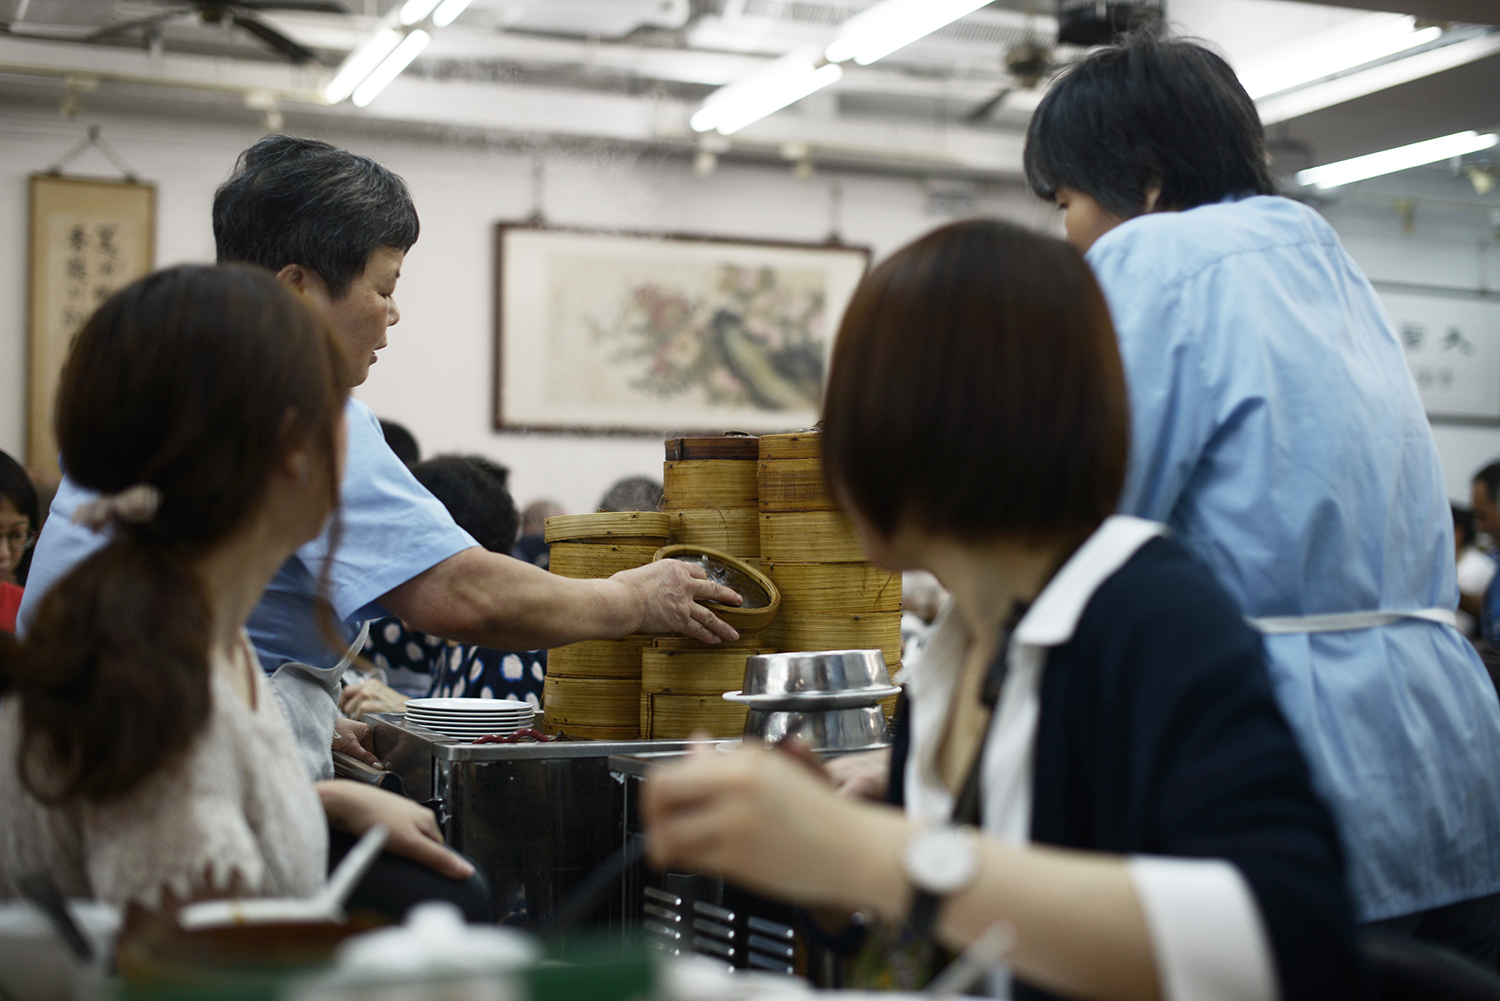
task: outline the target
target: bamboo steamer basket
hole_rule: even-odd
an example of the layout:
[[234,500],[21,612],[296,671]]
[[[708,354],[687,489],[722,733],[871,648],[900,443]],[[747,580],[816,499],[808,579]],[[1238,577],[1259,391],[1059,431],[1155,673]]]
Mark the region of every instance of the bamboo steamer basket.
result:
[[755,507],[758,502],[758,467],[755,461],[713,459],[699,460],[665,461],[663,467],[663,493],[662,508],[666,511],[693,508],[722,508]]
[[642,651],[641,693],[693,694],[719,696],[726,692],[740,690],[743,681],[747,656],[774,652],[769,645],[733,646],[727,648],[699,643],[698,650],[675,645],[651,646]]
[[582,543],[588,542],[656,548],[670,540],[670,522],[663,512],[629,511],[557,516],[544,520],[544,539],[549,544],[560,542]]
[[773,562],[821,562],[825,563],[864,562],[867,558],[852,522],[841,511],[798,511],[759,514],[759,543],[761,559]]
[[737,432],[729,432],[723,435],[696,437],[672,438],[665,440],[665,458],[669,461],[732,460],[737,461],[754,461],[760,457],[760,442],[756,436]]
[[570,578],[607,578],[620,571],[639,567],[651,562],[658,548],[653,545],[625,545],[575,542],[551,543],[549,566],[551,573]]
[[713,548],[744,559],[757,560],[761,555],[760,533],[762,518],[753,499],[748,506],[737,508],[687,508],[668,511],[671,522],[672,542]]
[[793,458],[786,459],[760,460],[759,465],[759,482],[758,505],[761,512],[818,511],[837,510],[837,504],[824,485],[821,458]]
[[644,634],[633,634],[618,640],[588,640],[553,648],[548,651],[547,675],[563,678],[627,678],[638,680],[641,675],[641,651],[651,643],[651,637]]
[[888,667],[899,662],[901,655],[901,611],[864,613],[844,613],[782,614],[774,626],[774,636],[767,638],[774,643],[778,652],[790,652],[849,649],[881,649]]
[[821,454],[821,433],[816,429],[808,429],[795,432],[769,435],[762,435],[758,440],[758,459],[765,460],[798,459],[819,458]]
[[720,695],[651,693],[643,692],[640,705],[641,735],[648,739],[686,739],[696,732],[705,730],[717,738],[731,738],[743,735],[748,707],[721,699]]
[[711,548],[693,545],[676,544],[662,547],[654,555],[655,560],[674,558],[689,562],[707,563],[711,578],[717,572],[728,576],[726,583],[741,594],[744,604],[740,606],[731,606],[712,601],[700,602],[717,616],[740,632],[753,632],[763,629],[773,621],[779,609],[781,600],[776,585],[757,566],[726,553]]
[[782,611],[789,616],[812,614],[858,614],[870,612],[899,612],[901,605],[901,578],[899,574],[864,563],[812,563],[798,562],[776,563],[762,560],[761,568],[780,590]]
[[640,684],[637,679],[595,678],[572,678],[555,676],[549,671],[544,684],[544,721],[550,726],[561,728],[572,726],[625,728],[638,731]]

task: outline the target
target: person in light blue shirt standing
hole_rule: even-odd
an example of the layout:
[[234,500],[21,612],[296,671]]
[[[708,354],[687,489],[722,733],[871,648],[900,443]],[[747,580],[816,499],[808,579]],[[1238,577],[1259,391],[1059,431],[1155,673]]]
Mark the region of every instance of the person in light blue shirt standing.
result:
[[1223,59],[1192,42],[1140,36],[1092,55],[1053,85],[1030,124],[1024,161],[1031,188],[1063,209],[1068,240],[1085,252],[1110,305],[1130,386],[1133,452],[1120,509],[1167,522],[1182,542],[1211,568],[1262,633],[1277,698],[1311,764],[1316,784],[1338,818],[1360,919],[1454,946],[1494,965],[1500,944],[1500,705],[1474,650],[1453,624],[1457,600],[1451,522],[1435,445],[1399,342],[1371,286],[1319,214],[1274,193],[1255,107]]
[[[246,627],[287,713],[312,779],[331,778],[333,747],[375,764],[367,746],[369,728],[339,715],[340,678],[361,648],[367,622],[393,614],[422,632],[488,647],[527,650],[641,632],[681,632],[708,643],[738,637],[700,601],[740,602],[736,592],[706,580],[703,569],[667,559],[601,580],[571,580],[478,546],[387,446],[379,421],[367,406],[351,398],[345,412],[348,448],[339,508],[324,532],[283,564]],[[378,163],[323,142],[271,134],[243,152],[231,177],[215,193],[213,220],[218,259],[264,266],[317,310],[345,350],[355,387],[364,382],[400,313],[393,297],[405,256],[418,237],[419,221],[405,182]],[[90,495],[65,476],[36,549],[18,624],[24,628],[45,591],[107,538],[71,522],[71,514]],[[332,624],[318,611],[324,595],[334,611]]]

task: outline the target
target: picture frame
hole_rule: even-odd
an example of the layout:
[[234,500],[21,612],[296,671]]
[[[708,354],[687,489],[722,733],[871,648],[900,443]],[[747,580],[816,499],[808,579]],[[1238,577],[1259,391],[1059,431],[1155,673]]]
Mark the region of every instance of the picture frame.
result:
[[117,290],[152,270],[155,250],[155,185],[136,181],[62,176],[54,173],[31,174],[29,181],[28,421],[26,462],[36,468],[56,474],[58,449],[51,425],[58,379],[75,333],[96,308]]
[[495,426],[497,430],[621,434],[717,434],[729,430],[762,433],[810,427],[816,420],[832,344],[842,313],[870,262],[870,249],[836,244],[788,243],[690,235],[630,233],[503,223],[496,225]]
[[1430,422],[1500,426],[1500,298],[1472,291],[1390,282],[1375,282],[1377,290],[1403,348]]

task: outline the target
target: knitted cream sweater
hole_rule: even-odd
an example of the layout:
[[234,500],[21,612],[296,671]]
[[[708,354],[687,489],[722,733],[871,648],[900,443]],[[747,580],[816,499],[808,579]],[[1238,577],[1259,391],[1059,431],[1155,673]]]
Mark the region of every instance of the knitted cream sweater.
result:
[[308,778],[280,704],[261,672],[252,670],[256,707],[253,713],[231,686],[221,663],[212,670],[212,711],[207,725],[184,754],[150,776],[126,797],[106,804],[74,803],[56,808],[41,805],[20,786],[16,765],[20,725],[16,698],[0,702],[0,899],[17,896],[16,878],[40,870],[48,872],[64,894],[119,904],[135,901],[154,908],[167,888],[180,898],[230,890],[248,895],[306,897],[319,891],[326,876],[327,828],[319,798]]

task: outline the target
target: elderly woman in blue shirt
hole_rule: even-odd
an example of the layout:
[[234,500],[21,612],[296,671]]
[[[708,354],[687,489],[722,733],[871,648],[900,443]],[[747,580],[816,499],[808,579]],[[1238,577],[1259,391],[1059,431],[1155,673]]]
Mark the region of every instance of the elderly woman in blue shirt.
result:
[[1399,343],[1369,282],[1317,212],[1274,194],[1258,114],[1226,62],[1198,44],[1142,37],[1092,55],[1053,86],[1029,128],[1024,164],[1032,190],[1062,208],[1068,240],[1085,252],[1110,305],[1128,381],[1132,418],[1131,460],[1119,510],[1163,522],[1210,568],[1262,634],[1275,693],[1310,763],[1316,787],[1334,810],[1346,851],[1360,919],[1441,941],[1494,963],[1500,944],[1500,705],[1471,646],[1453,624],[1457,595],[1449,513],[1435,444]]

